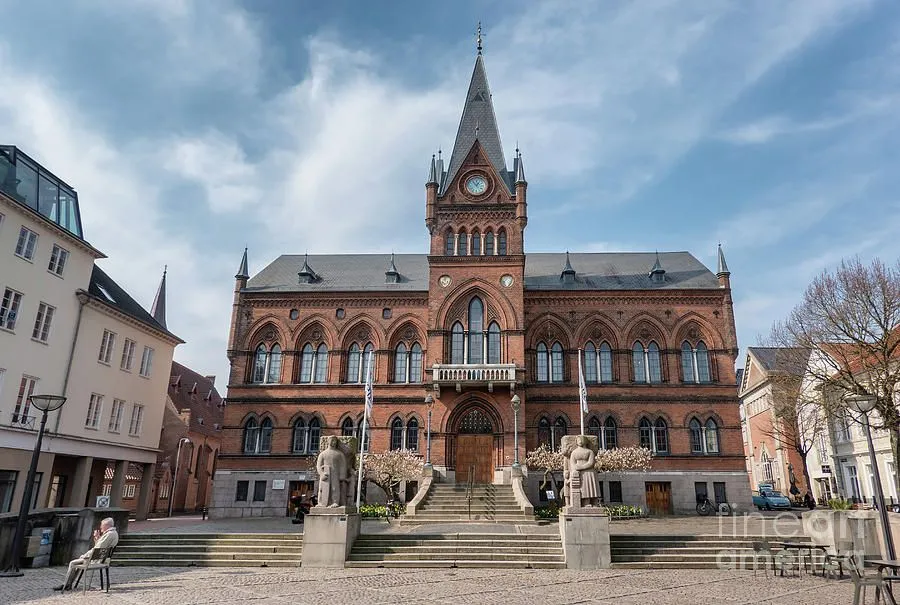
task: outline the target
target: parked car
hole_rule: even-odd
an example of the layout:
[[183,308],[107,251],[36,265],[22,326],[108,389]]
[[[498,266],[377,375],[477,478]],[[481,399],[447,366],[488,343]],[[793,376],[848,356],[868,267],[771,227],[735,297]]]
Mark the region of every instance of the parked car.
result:
[[775,509],[782,510],[789,510],[793,507],[790,499],[777,491],[762,490],[752,496],[753,505],[760,510],[771,510]]

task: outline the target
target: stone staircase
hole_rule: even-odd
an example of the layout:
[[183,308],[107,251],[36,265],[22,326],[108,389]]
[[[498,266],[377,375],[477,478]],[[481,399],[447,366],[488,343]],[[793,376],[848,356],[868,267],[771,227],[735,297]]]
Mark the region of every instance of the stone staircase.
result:
[[541,568],[564,569],[566,565],[561,540],[557,534],[444,533],[424,535],[395,535],[379,534],[361,535],[355,542],[345,567],[432,568]]
[[[687,536],[665,535],[610,535],[612,568],[646,569],[651,568],[740,569],[752,570],[754,565],[753,541],[768,539],[774,551],[778,552],[777,538],[750,536],[739,537],[708,535]],[[821,553],[816,553],[816,565],[821,566]],[[805,542],[809,540],[802,538],[791,538],[791,541]]]
[[228,533],[222,534],[139,533],[122,535],[111,562],[115,566],[159,566],[176,567],[187,566],[210,567],[295,567],[301,564],[303,534]]
[[534,515],[526,515],[516,501],[511,485],[477,485],[473,486],[471,504],[467,499],[467,486],[462,484],[436,484],[432,485],[426,497],[418,507],[415,516],[405,516],[401,518],[401,524],[446,523],[473,522],[492,523],[535,524]]

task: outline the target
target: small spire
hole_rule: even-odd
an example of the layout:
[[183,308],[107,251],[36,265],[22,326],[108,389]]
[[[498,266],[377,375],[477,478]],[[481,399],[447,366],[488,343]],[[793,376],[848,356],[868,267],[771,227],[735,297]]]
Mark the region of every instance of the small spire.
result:
[[435,156],[433,153],[431,160],[428,181],[427,179],[426,185],[435,184],[439,184],[439,178],[438,180],[436,161]]
[[313,283],[319,280],[319,276],[315,272],[309,265],[308,260],[308,253],[305,253],[303,266],[298,273],[300,283]]
[[717,276],[727,276],[731,274],[729,270],[726,262],[724,252],[720,242],[718,245],[718,263]]
[[249,279],[248,270],[248,251],[247,247],[245,247],[238,271],[236,275],[235,274],[235,279]]
[[660,282],[664,281],[665,269],[662,267],[659,256],[658,251],[656,251],[655,261],[651,269],[650,268],[649,276],[653,281]]
[[385,277],[386,283],[400,283],[400,274],[396,266],[395,261],[395,256],[393,252],[392,252],[390,257],[389,266],[385,273]]
[[566,254],[566,259],[564,268],[561,274],[561,279],[566,283],[574,283],[575,280],[576,272],[571,265],[569,252],[567,249]]
[[522,156],[517,145],[516,152],[516,165],[515,184],[523,183],[521,184],[527,184],[525,177]]
[[166,288],[167,266],[166,264],[158,290],[151,309],[151,314],[156,322],[165,329],[167,329],[166,320]]
[[479,56],[482,55],[483,47],[481,22],[479,21],[477,25],[476,35],[477,53]]

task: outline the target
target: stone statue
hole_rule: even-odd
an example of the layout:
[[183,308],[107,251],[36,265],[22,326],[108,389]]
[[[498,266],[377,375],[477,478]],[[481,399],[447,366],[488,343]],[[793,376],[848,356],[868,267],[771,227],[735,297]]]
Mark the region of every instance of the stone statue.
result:
[[568,482],[569,490],[566,495],[567,504],[570,506],[593,507],[599,499],[599,492],[595,468],[595,453],[590,447],[586,436],[580,434],[576,439],[576,446],[571,452],[568,458],[567,465]]
[[334,508],[347,505],[347,492],[349,485],[349,473],[346,454],[341,450],[339,439],[335,436],[330,436],[328,440],[328,447],[319,454],[316,465],[319,480],[318,497],[318,506]]

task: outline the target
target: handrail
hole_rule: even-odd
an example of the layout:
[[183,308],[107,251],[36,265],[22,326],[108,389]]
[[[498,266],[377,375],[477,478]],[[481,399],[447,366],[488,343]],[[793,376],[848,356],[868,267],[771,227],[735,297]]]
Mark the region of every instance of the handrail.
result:
[[471,504],[472,496],[474,488],[474,482],[475,464],[471,464],[469,467],[468,479],[466,495],[467,501],[467,510],[468,520],[472,521],[471,520]]

